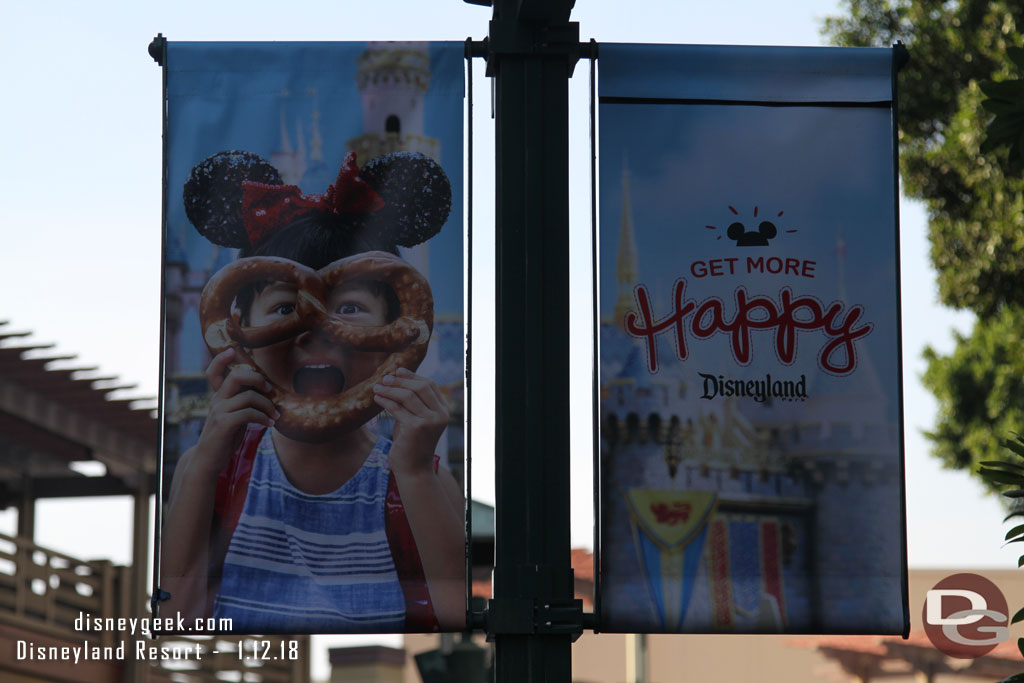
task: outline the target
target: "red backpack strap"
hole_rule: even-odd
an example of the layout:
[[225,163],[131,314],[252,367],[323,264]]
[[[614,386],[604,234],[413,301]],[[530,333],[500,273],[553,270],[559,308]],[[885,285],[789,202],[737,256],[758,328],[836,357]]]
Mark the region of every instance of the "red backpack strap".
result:
[[[439,632],[439,624],[434,611],[419,554],[397,485],[394,475],[390,473],[386,503],[386,532],[393,560],[404,595],[406,607],[405,632]],[[434,455],[434,472],[438,471],[440,457]]]
[[242,440],[226,467],[219,475],[214,506],[215,513],[220,523],[220,528],[226,531],[229,538],[235,527],[240,516],[248,490],[248,485],[259,444],[266,430],[264,426],[250,425],[246,430]]
[[243,508],[258,446],[266,430],[264,426],[250,425],[246,430],[242,440],[218,478],[214,504],[214,513],[211,525],[208,572],[208,612],[212,614],[214,597],[218,592],[223,569],[223,564],[231,538]]

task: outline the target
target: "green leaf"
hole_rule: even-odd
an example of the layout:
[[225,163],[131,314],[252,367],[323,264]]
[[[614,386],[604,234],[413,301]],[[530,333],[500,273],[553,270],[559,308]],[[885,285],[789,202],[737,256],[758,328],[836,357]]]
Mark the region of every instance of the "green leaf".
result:
[[[1018,638],[1018,648],[1020,652],[1024,655],[1024,637],[1020,638]],[[1024,676],[1024,674],[1016,674],[1019,676]]]
[[1024,620],[1024,608],[1020,608],[1022,609],[1018,610],[1011,619],[1011,624],[1015,624],[1023,620]]
[[1019,489],[1014,489],[1007,491],[1002,492],[1002,495],[1009,498],[1020,498],[1024,497],[1024,487]]
[[1020,132],[1022,127],[1024,127],[1024,113],[1009,114],[996,116],[988,126],[986,131],[988,136],[1008,140],[1014,139]]
[[1003,523],[1004,523],[1011,519],[1015,517],[1024,517],[1024,511],[1017,510],[1012,512],[1005,517],[1004,516]]
[[1021,555],[1018,560],[1018,568],[1024,566],[1024,555]]
[[1018,673],[1006,678],[998,683],[1024,683],[1024,673]]
[[1017,66],[1024,69],[1024,48],[1018,47],[1008,47],[1006,50],[1007,55],[1012,62]]
[[1005,439],[1001,442],[1002,446],[1010,450],[1023,458],[1024,458],[1024,437],[1017,435],[1016,440]]
[[1018,525],[1010,530],[1005,536],[1004,540],[1008,540],[1013,537],[1017,536],[1024,533],[1024,525]]
[[979,84],[980,88],[984,94],[991,98],[1009,101],[1015,101],[1019,99],[1024,99],[1024,80],[1014,79],[1015,80],[995,81],[984,81]]
[[1019,485],[1024,484],[1024,475],[1013,474],[1008,472],[982,467],[977,471],[981,476],[991,482],[1005,484],[1014,484]]
[[1021,112],[1024,107],[1019,103],[996,99],[986,99],[981,102],[982,107],[988,111],[996,115],[1008,115]]
[[988,460],[980,462],[980,465],[997,468],[1001,468],[1012,471],[1024,473],[1024,465],[1000,460]]
[[983,155],[988,155],[994,152],[1007,143],[1003,140],[999,139],[987,135],[982,141],[979,147],[979,152]]
[[1015,174],[1019,172],[1020,166],[1020,161],[1022,150],[1019,140],[1014,140],[1011,144],[1007,159],[1010,172]]
[[1011,165],[1019,166],[1022,161],[1024,161],[1024,126],[1022,126],[1019,133],[1018,139],[1016,144],[1017,152],[1015,156],[1012,155],[1012,147],[1011,150],[1011,160],[1010,158]]

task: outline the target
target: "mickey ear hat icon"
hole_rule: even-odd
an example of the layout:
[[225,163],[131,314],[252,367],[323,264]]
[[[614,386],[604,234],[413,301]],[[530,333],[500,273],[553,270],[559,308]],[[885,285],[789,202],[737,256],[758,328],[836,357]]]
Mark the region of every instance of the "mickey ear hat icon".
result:
[[745,226],[739,222],[735,222],[730,225],[727,230],[727,236],[736,242],[737,246],[744,247],[769,246],[769,241],[776,236],[778,232],[776,226],[769,221],[762,221],[759,226],[757,231],[752,230],[746,231]]

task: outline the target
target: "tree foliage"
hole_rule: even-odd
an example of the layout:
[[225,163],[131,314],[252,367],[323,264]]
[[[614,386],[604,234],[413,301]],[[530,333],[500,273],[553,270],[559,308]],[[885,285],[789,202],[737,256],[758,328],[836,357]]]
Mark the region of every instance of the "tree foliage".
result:
[[[1020,175],[1024,168],[1024,77],[1005,81],[984,81],[979,86],[987,98],[981,102],[983,107],[994,115],[986,130],[986,138],[981,147],[981,152],[987,154],[1006,146],[1008,150],[1007,168],[1012,175]],[[1017,68],[1024,74],[1024,48],[1012,47],[1007,50],[1008,56]]]
[[1005,307],[997,314],[985,319],[978,319],[970,336],[956,335],[956,349],[948,356],[941,356],[931,349],[924,351],[928,366],[923,382],[935,394],[939,404],[939,413],[935,430],[928,435],[934,442],[934,452],[948,467],[977,469],[977,463],[1005,458],[1004,441],[1010,435],[1024,432],[1024,334],[1024,308]]
[[[1006,85],[989,86],[1021,77],[1021,70],[1009,56],[1024,43],[1024,0],[845,0],[846,16],[827,19],[823,30],[833,43],[852,46],[888,46],[902,39],[912,57],[899,76],[899,139],[903,192],[924,201],[929,215],[930,256],[937,272],[940,300],[948,306],[974,311],[978,319],[971,336],[958,336],[956,350],[948,357],[926,350],[929,367],[924,381],[940,401],[940,416],[932,437],[937,454],[948,466],[975,469],[980,461],[1004,458],[1001,440],[1013,432],[1024,432],[1024,349],[1019,344],[1024,325],[1024,178],[1017,171],[1015,156],[1023,141],[1014,150],[1012,136],[986,141],[986,127],[994,121],[993,93],[1015,101],[1016,90]],[[996,106],[1010,115],[1006,104]]]

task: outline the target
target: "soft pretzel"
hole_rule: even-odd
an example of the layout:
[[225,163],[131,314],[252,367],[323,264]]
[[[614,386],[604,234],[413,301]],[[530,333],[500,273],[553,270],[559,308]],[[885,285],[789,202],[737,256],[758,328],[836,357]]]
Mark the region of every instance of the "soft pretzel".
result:
[[[334,396],[324,398],[300,395],[267,379],[271,386],[268,396],[282,414],[274,425],[283,435],[302,441],[321,442],[358,428],[382,409],[373,401],[373,387],[384,375],[394,373],[400,366],[415,372],[425,356],[433,325],[433,300],[429,283],[414,267],[391,253],[377,251],[363,253],[336,261],[317,271],[292,261],[276,257],[253,257],[240,259],[224,267],[209,281],[203,291],[200,304],[200,321],[206,343],[214,354],[232,347],[242,360],[267,377],[253,360],[249,350],[278,343],[308,331],[317,330],[340,345],[359,351],[384,351],[390,353],[372,376]],[[382,326],[360,326],[348,324],[332,316],[327,309],[327,297],[334,287],[356,280],[372,280],[389,284],[398,298],[400,314],[396,320]],[[239,311],[231,309],[240,291],[259,282],[293,282],[298,290],[295,311],[273,323],[258,327],[243,325]]]

